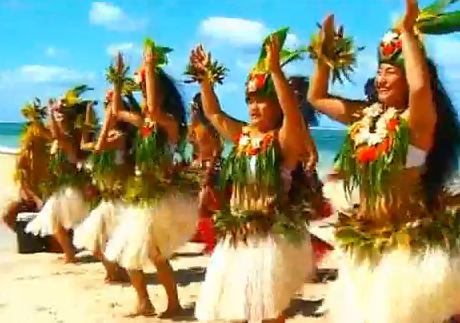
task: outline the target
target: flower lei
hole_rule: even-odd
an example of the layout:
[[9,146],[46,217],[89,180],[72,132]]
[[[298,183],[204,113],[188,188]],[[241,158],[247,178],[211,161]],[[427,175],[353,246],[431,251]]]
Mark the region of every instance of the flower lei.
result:
[[266,151],[269,146],[274,140],[274,136],[270,133],[266,134],[263,138],[251,138],[248,132],[242,132],[235,141],[237,144],[237,151],[239,155],[246,154],[250,156],[254,156],[262,152]]
[[388,175],[403,168],[405,164],[409,141],[409,130],[406,119],[405,121],[395,108],[384,109],[380,103],[376,103],[363,110],[363,118],[350,127],[344,144],[336,159],[339,168],[346,176],[344,183],[346,191],[350,193],[354,187],[358,186],[365,189],[368,195],[368,203],[372,204],[377,196],[382,194]]

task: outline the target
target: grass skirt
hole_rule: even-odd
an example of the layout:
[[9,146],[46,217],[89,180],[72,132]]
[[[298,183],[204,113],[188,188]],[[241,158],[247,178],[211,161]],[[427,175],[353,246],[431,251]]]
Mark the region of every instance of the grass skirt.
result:
[[71,187],[64,187],[52,194],[36,217],[26,227],[26,231],[35,235],[47,236],[55,233],[59,225],[66,229],[71,229],[82,221],[89,213],[88,205],[84,200],[81,190]]
[[171,257],[175,250],[190,240],[196,231],[198,219],[198,199],[183,195],[172,195],[161,200],[154,205],[146,206],[129,205],[121,210],[123,214],[118,225],[108,243],[105,252],[105,256],[109,261],[116,262],[125,269],[134,270],[140,270],[150,263],[151,253],[156,246],[161,253],[162,257],[167,258]]
[[326,303],[330,313],[330,322],[361,323],[441,323],[452,315],[460,312],[460,257],[451,255],[439,248],[427,250],[423,253],[411,254],[409,250],[400,248],[383,254],[379,262],[375,265],[371,265],[367,259],[358,260],[348,253],[342,254],[339,270],[338,280],[331,284]]
[[102,200],[96,208],[92,210],[87,218],[75,229],[73,241],[74,245],[78,248],[83,248],[94,253],[98,249],[103,252],[105,249],[106,244],[108,240],[112,235],[120,220],[119,219],[121,215],[120,211],[122,208],[122,202],[118,200]]
[[248,235],[247,243],[239,242],[235,245],[227,238],[218,242],[214,250],[207,268],[206,278],[202,285],[199,298],[196,307],[195,315],[199,321],[213,321],[217,320],[259,322],[265,319],[272,319],[278,317],[289,305],[294,295],[314,272],[313,254],[309,235],[298,244],[294,244],[279,235],[268,234],[267,236]]

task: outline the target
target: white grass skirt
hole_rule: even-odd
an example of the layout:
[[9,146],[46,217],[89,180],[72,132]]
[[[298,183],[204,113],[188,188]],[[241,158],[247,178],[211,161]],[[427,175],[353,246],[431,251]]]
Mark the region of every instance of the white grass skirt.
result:
[[199,321],[238,321],[259,322],[263,320],[277,318],[290,304],[292,298],[305,282],[314,272],[313,254],[309,235],[300,244],[293,244],[279,235],[270,235],[260,236],[252,235],[248,236],[247,243],[239,242],[236,246],[231,244],[229,238],[219,241],[212,255],[207,268],[206,278],[202,286],[196,306],[195,315]]
[[105,257],[110,261],[115,262],[124,268],[134,270],[140,270],[149,264],[151,264],[150,257],[154,247],[157,247],[161,253],[162,257],[167,258],[171,257],[175,250],[190,240],[196,231],[198,219],[198,203],[196,198],[180,195],[175,195],[164,198],[155,205],[150,207],[143,207],[132,205],[128,206],[122,210],[123,214],[120,221],[108,243],[105,252]]
[[99,249],[102,253],[105,249],[106,244],[108,240],[112,235],[119,222],[119,219],[122,213],[120,212],[123,206],[122,202],[119,200],[102,200],[95,209],[92,210],[87,218],[75,229],[74,233],[73,244],[78,248],[83,248],[92,252],[94,252]]
[[51,195],[51,196],[46,202],[36,218],[27,225],[25,230],[36,235],[47,236],[55,233],[59,225],[67,229],[71,229],[82,221],[88,214],[89,210],[88,205],[85,201],[81,191],[72,187],[63,187]]
[[379,263],[375,266],[371,266],[367,260],[359,262],[349,254],[341,254],[339,265],[338,280],[332,283],[325,305],[329,310],[330,322],[366,323],[440,323],[447,319],[454,314],[460,313],[460,260],[458,256],[454,258],[441,249],[434,249],[427,251],[423,254],[411,255],[409,250],[397,249],[383,255]]
[[339,212],[343,212],[347,213],[351,210],[353,210],[354,204],[359,204],[359,191],[355,189],[352,192],[350,197],[348,197],[344,189],[342,180],[330,180],[326,181],[323,187],[323,191],[324,197],[328,199],[333,207],[334,211]]

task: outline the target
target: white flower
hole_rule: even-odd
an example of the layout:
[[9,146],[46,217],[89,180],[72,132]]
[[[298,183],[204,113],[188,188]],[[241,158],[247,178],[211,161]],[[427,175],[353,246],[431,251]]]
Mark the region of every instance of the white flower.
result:
[[381,104],[377,103],[375,103],[370,106],[364,109],[363,112],[365,116],[372,117],[376,117],[380,115],[382,111],[382,107]]
[[96,179],[93,178],[91,182],[92,182],[92,185],[96,186],[97,184],[97,183]]
[[377,122],[376,123],[376,132],[379,132],[383,130],[386,130],[387,121],[383,118],[379,118]]
[[84,166],[87,171],[92,171],[93,169],[93,165],[94,167],[93,163],[88,161],[89,162],[85,162]]
[[239,141],[239,145],[241,146],[245,146],[249,144],[250,143],[250,139],[249,136],[245,135],[244,135],[240,137]]
[[142,173],[138,166],[135,166],[135,176],[141,176],[142,174]]
[[360,145],[367,142],[370,135],[371,135],[368,128],[361,128],[354,138],[354,142],[356,146]]
[[134,74],[134,80],[137,84],[141,84],[142,82],[142,78],[140,73],[136,72]]
[[252,139],[252,147],[256,149],[260,148],[262,141],[262,139],[260,138],[256,138]]
[[388,121],[396,117],[397,113],[397,110],[395,108],[391,107],[385,111],[385,112],[382,117],[387,121]]
[[382,142],[384,138],[385,137],[381,135],[383,134],[377,133],[370,133],[368,137],[367,142],[369,146],[373,146],[378,144]]
[[396,33],[392,31],[388,31],[384,36],[383,35],[382,42],[386,44],[390,43],[394,40],[399,38],[399,35]]
[[257,90],[257,83],[255,79],[252,79],[248,81],[247,88],[249,93],[256,92]]
[[78,171],[80,171],[83,167],[83,163],[81,162],[77,162],[76,166]]
[[154,125],[154,121],[152,120],[148,117],[146,118],[145,118],[144,122],[147,127],[152,128]]

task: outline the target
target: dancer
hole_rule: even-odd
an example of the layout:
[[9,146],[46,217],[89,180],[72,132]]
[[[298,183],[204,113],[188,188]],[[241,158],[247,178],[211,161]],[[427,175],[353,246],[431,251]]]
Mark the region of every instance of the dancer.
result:
[[50,152],[51,156],[50,165],[51,179],[42,186],[47,190],[48,199],[36,218],[27,225],[26,231],[40,236],[54,235],[64,252],[66,264],[75,262],[75,251],[69,233],[72,228],[81,222],[88,213],[88,205],[85,201],[84,192],[85,187],[90,181],[83,171],[77,169],[77,163],[82,157],[79,145],[81,137],[81,131],[78,126],[78,121],[84,114],[87,101],[80,100],[80,95],[90,89],[86,86],[82,85],[69,90],[64,97],[57,101],[49,101],[49,122],[53,141]]
[[195,161],[198,167],[202,169],[203,174],[202,189],[200,193],[200,200],[199,207],[200,221],[199,219],[197,234],[194,239],[195,242],[203,242],[206,246],[204,251],[209,254],[214,249],[216,242],[215,230],[212,216],[220,207],[223,201],[224,195],[219,189],[218,180],[223,144],[220,135],[208,120],[204,114],[200,92],[194,96],[191,111],[191,123],[189,127],[189,141],[194,145],[196,152],[196,157]]
[[[332,284],[327,303],[330,310],[331,322],[376,323],[423,323],[442,322],[460,310],[460,300],[459,213],[449,213],[440,206],[439,199],[443,186],[457,168],[460,137],[460,127],[454,108],[438,77],[434,63],[426,58],[420,38],[422,32],[440,34],[460,30],[458,13],[443,13],[444,7],[436,3],[419,12],[416,0],[406,0],[406,14],[396,28],[386,34],[379,48],[379,66],[375,81],[378,100],[370,104],[333,97],[328,94],[330,67],[338,56],[351,57],[350,52],[336,51],[337,45],[349,43],[349,38],[343,38],[343,29],[335,34],[332,16],[327,17],[322,26],[319,50],[315,52],[316,64],[309,92],[309,101],[320,111],[341,122],[351,125],[337,161],[338,169],[345,178],[345,186],[348,191],[355,187],[360,188],[360,207],[353,215],[340,217],[335,234],[341,253],[338,280]],[[333,69],[335,76],[341,70]]]
[[166,55],[169,49],[155,46],[149,39],[145,45],[143,66],[137,76],[147,104],[141,114],[122,110],[120,105],[112,105],[114,116],[120,121],[128,122],[138,127],[138,134],[134,146],[136,176],[130,178],[125,196],[128,205],[120,211],[124,214],[107,245],[105,253],[107,260],[117,263],[128,271],[131,282],[137,294],[137,306],[132,316],[141,315],[150,316],[155,314],[155,310],[149,298],[143,269],[150,261],[155,265],[159,281],[165,288],[168,299],[167,309],[161,317],[169,317],[181,312],[173,270],[168,260],[176,249],[190,240],[195,232],[198,219],[196,198],[199,190],[199,184],[188,180],[174,165],[175,152],[182,146],[186,131],[185,110],[180,94],[173,82],[160,66],[167,62]]
[[285,28],[271,35],[265,40],[260,60],[249,76],[246,93],[251,123],[247,125],[228,116],[221,110],[212,85],[218,79],[217,63],[211,61],[201,45],[191,52],[191,65],[200,84],[205,115],[222,135],[236,145],[222,166],[221,175],[222,185],[232,184],[232,197],[215,216],[218,241],[210,260],[195,311],[197,319],[201,321],[213,321],[284,322],[284,312],[294,294],[302,285],[307,277],[311,277],[314,270],[312,251],[306,224],[306,204],[301,191],[290,191],[291,173],[301,161],[304,153],[304,141],[308,133],[294,94],[280,67],[290,61],[288,57],[296,57],[296,52],[289,51],[289,55],[280,57],[280,51],[285,41],[289,29]]
[[15,231],[15,226],[17,214],[21,212],[36,212],[41,209],[44,197],[41,192],[40,183],[47,180],[50,175],[48,171],[49,156],[47,152],[47,146],[51,139],[51,133],[46,127],[43,120],[46,118],[46,108],[41,107],[41,101],[36,98],[34,102],[26,104],[21,111],[26,120],[25,130],[21,138],[21,147],[17,158],[15,179],[19,185],[19,199],[11,202],[5,207],[5,211],[2,218],[5,223],[11,230]]
[[[103,255],[107,242],[120,220],[123,203],[122,199],[125,193],[126,182],[134,173],[134,165],[131,161],[130,152],[134,127],[129,124],[115,121],[111,105],[123,105],[132,109],[132,105],[127,100],[122,98],[122,93],[134,100],[128,87],[133,81],[125,76],[127,70],[124,65],[120,53],[117,57],[117,66],[109,68],[108,78],[114,82],[114,89],[107,92],[105,106],[105,116],[103,125],[98,138],[94,141],[88,141],[89,132],[94,128],[94,112],[92,108],[92,103],[88,104],[85,123],[87,130],[83,133],[82,148],[93,152],[86,163],[101,197],[100,203],[92,210],[90,214],[74,232],[74,245],[78,248],[84,248],[92,252],[94,256],[101,260],[106,270],[105,283],[125,281],[128,279],[124,270],[116,264],[107,261]],[[114,110],[121,110],[116,106]]]

